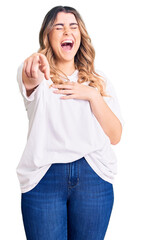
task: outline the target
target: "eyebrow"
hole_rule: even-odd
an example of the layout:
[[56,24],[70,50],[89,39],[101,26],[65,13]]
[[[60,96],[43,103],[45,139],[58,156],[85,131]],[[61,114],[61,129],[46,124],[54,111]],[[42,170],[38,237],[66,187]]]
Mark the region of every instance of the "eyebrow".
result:
[[[62,23],[58,23],[53,26],[55,26],[59,25],[64,26],[64,24]],[[71,23],[69,24],[70,26],[75,25],[79,25],[76,23]]]

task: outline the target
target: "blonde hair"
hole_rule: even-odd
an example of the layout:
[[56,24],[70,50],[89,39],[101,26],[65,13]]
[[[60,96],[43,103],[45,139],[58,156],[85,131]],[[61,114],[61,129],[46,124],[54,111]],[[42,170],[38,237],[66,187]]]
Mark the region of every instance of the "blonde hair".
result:
[[63,73],[64,78],[68,81],[69,81],[66,74],[60,70],[56,68],[55,63],[54,54],[51,46],[49,40],[49,36],[48,36],[50,32],[53,28],[53,24],[55,20],[58,13],[58,12],[73,13],[77,21],[80,30],[81,36],[81,41],[80,46],[74,58],[75,68],[76,69],[78,69],[78,78],[77,83],[89,82],[88,85],[95,88],[99,91],[102,96],[110,96],[105,93],[106,84],[104,78],[96,72],[94,67],[95,51],[93,45],[92,47],[91,39],[88,34],[84,23],[81,16],[80,15],[74,8],[65,6],[58,6],[53,8],[46,14],[46,15],[44,19],[40,30],[39,37],[40,48],[39,48],[38,52],[43,54],[46,56],[50,66],[50,76],[53,82],[57,84],[61,84],[66,83],[61,77],[60,73],[59,72]]

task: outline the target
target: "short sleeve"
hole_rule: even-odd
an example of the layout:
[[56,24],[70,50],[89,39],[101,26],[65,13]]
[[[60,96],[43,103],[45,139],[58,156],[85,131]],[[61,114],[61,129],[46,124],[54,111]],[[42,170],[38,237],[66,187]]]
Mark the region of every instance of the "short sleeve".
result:
[[107,78],[103,72],[99,72],[97,71],[102,77],[103,75],[106,85],[106,94],[112,96],[110,97],[103,96],[104,101],[105,101],[112,111],[120,121],[122,126],[123,127],[125,123],[125,122],[122,116],[121,111],[120,105],[118,99],[117,94],[113,85],[111,81]]
[[17,80],[21,94],[24,100],[25,105],[26,109],[28,105],[32,102],[38,97],[42,87],[43,83],[43,81],[39,84],[37,88],[35,88],[35,90],[29,95],[31,96],[27,96],[26,89],[24,84],[22,80],[22,71],[24,63],[23,63],[18,67],[17,74]]

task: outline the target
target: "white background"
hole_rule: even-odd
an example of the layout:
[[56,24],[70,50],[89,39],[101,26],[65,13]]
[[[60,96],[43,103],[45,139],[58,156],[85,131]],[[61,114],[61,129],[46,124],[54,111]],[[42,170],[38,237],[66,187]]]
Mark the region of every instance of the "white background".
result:
[[44,0],[36,1],[30,0],[18,1],[14,0],[12,1],[5,1],[0,7],[0,30],[1,36],[0,53],[1,69],[0,74],[1,78],[0,85],[0,109],[1,113],[0,136],[0,145],[1,149],[0,154],[0,162],[1,166],[0,177],[0,212],[1,224],[0,239],[7,240],[11,239],[26,240],[25,236],[20,207],[20,188],[16,172],[16,168],[24,148],[26,141],[28,122],[23,100],[20,94],[16,78],[17,69],[23,60],[38,50],[39,46],[38,39],[39,31],[44,17],[51,8],[58,5],[64,5],[76,8],[80,13],[84,21],[96,52],[95,67],[104,72],[114,85],[119,101],[123,118],[125,122],[121,142],[113,147],[116,153],[118,160],[118,173],[114,185],[115,199],[114,206],[109,226],[106,235],[105,240],[134,239],[137,240],[141,239],[140,224],[141,206],[141,199],[140,188],[141,179],[140,175],[141,170],[140,166],[141,156],[140,152],[141,148],[140,136],[141,134],[140,94],[141,78],[140,68],[141,62],[141,39],[140,24],[141,20],[140,7],[140,1],[121,0],[117,1],[111,0],[89,0],[82,2],[82,0],[62,1],[50,1]]

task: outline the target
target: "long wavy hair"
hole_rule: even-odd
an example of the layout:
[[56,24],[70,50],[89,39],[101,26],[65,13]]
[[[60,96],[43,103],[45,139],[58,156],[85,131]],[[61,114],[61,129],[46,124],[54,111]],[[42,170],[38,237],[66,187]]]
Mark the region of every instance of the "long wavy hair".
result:
[[[58,84],[62,84],[67,82],[69,80],[66,74],[60,70],[56,68],[55,63],[54,53],[49,41],[49,34],[52,29],[53,29],[53,25],[57,16],[58,13],[61,12],[70,13],[74,14],[75,18],[76,18],[81,35],[81,41],[80,46],[74,58],[75,69],[78,69],[78,78],[77,83],[89,82],[88,85],[95,88],[100,92],[101,96],[110,96],[105,93],[106,84],[104,78],[96,72],[94,67],[95,51],[90,38],[87,31],[83,20],[78,11],[71,7],[65,6],[57,6],[53,8],[46,14],[46,15],[43,21],[39,34],[39,41],[40,47],[38,51],[38,53],[42,53],[46,56],[49,63],[50,69],[50,76],[53,82]],[[65,82],[61,77],[63,77],[58,73],[61,72],[66,80]]]

